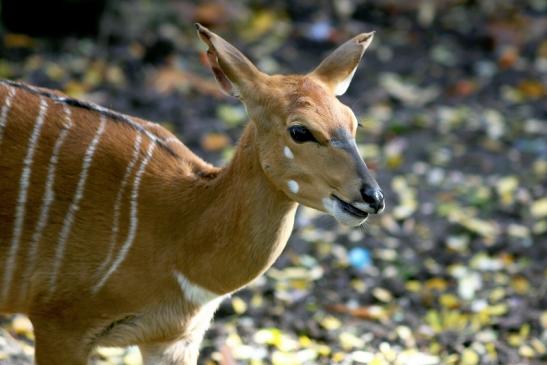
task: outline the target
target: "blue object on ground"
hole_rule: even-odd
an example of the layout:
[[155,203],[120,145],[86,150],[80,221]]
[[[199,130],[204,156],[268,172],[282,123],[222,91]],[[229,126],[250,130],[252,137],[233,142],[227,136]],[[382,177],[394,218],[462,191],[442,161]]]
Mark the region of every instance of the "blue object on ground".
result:
[[372,264],[372,260],[370,255],[370,251],[368,249],[361,247],[355,247],[350,250],[348,257],[351,266],[359,270],[363,270]]

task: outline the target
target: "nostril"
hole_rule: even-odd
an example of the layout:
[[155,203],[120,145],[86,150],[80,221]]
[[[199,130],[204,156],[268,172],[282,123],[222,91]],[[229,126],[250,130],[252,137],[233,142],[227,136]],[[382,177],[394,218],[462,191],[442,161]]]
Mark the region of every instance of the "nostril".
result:
[[368,187],[362,187],[361,190],[362,199],[367,203],[374,209],[378,211],[383,208],[384,202],[384,197],[383,192],[379,189]]
[[372,204],[378,202],[378,201],[383,199],[383,196],[379,190],[367,187],[363,187],[362,189],[361,187],[361,193],[363,200],[367,203]]

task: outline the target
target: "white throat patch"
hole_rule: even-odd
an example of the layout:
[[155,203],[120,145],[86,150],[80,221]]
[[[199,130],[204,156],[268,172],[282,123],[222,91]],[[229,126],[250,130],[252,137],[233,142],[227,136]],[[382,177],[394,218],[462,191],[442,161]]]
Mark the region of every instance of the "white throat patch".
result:
[[189,301],[197,305],[203,305],[211,301],[223,296],[210,291],[198,285],[193,283],[189,280],[181,273],[178,271],[174,271],[174,275],[178,283],[185,298]]

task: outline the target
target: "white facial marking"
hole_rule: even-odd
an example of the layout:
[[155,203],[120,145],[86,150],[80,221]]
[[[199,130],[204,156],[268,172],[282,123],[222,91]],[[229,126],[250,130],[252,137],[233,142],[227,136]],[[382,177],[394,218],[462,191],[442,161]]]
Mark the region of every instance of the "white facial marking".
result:
[[294,180],[289,180],[287,183],[288,187],[291,192],[295,194],[298,193],[299,189],[299,184]]
[[142,161],[135,175],[131,194],[130,219],[130,225],[126,239],[118,255],[107,272],[99,282],[93,289],[93,293],[97,293],[106,282],[111,275],[115,272],[125,259],[131,247],[136,236],[138,224],[138,197],[140,185],[146,167],[152,158],[155,149],[157,145],[155,140],[150,142],[145,157]]
[[206,289],[198,285],[193,283],[180,272],[178,271],[174,271],[174,275],[177,281],[186,300],[198,305],[203,305],[217,298],[222,296]]
[[11,243],[5,265],[4,280],[1,298],[5,298],[9,293],[13,272],[15,268],[18,251],[24,224],[28,190],[30,183],[30,179],[32,171],[33,159],[36,148],[48,107],[47,101],[41,96],[39,112],[31,135],[28,144],[27,152],[22,165],[22,171],[19,183],[19,192],[17,202]]
[[77,186],[70,205],[66,214],[58,239],[50,280],[49,294],[51,294],[55,291],[57,276],[62,263],[66,244],[68,240],[72,227],[74,223],[76,214],[80,208],[79,205],[83,197],[90,167],[98,144],[105,129],[106,123],[106,118],[104,115],[100,115],[100,124],[94,137],[90,143],[85,153],[82,164],[82,168]]
[[290,148],[287,146],[285,146],[284,149],[284,154],[287,159],[294,159],[294,155]]
[[127,166],[116,197],[113,210],[113,223],[111,233],[109,251],[106,258],[98,269],[98,274],[102,273],[111,262],[114,249],[116,245],[118,238],[119,226],[121,213],[122,201],[131,174],[138,160],[140,150],[142,141],[142,134],[137,130],[133,148],[132,157]]
[[363,223],[367,219],[359,218],[355,217],[346,212],[339,206],[339,202],[329,196],[328,198],[323,198],[322,202],[324,207],[327,212],[331,215],[339,222],[346,225],[353,226],[357,226]]
[[334,216],[335,208],[335,202],[332,198],[328,197],[329,198],[323,198],[322,201],[324,207],[328,213]]
[[28,260],[23,277],[27,283],[34,270],[36,262],[39,244],[42,237],[43,231],[47,224],[49,219],[49,214],[50,208],[55,198],[54,186],[55,182],[57,165],[58,165],[60,151],[66,139],[73,124],[71,118],[71,109],[67,106],[63,104],[64,117],[63,126],[57,138],[49,161],[47,174],[40,212],[39,218],[33,233],[27,254]]

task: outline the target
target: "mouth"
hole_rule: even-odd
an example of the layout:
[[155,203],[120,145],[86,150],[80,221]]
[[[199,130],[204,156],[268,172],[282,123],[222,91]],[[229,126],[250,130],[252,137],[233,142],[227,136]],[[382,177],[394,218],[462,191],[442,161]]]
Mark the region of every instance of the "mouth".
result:
[[345,213],[349,214],[354,217],[362,219],[366,219],[367,218],[369,214],[359,209],[353,205],[341,199],[335,195],[334,194],[330,196],[336,201],[337,201],[340,207]]

